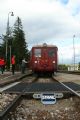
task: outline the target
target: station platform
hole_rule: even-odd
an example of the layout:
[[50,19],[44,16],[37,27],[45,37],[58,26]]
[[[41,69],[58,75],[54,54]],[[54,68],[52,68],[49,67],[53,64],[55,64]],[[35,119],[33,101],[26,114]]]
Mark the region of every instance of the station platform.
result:
[[26,71],[25,74],[22,74],[21,71],[15,71],[15,74],[13,76],[12,72],[8,71],[4,72],[4,73],[0,75],[0,88],[8,84],[10,84],[14,82],[21,81],[19,80],[31,74],[31,71]]

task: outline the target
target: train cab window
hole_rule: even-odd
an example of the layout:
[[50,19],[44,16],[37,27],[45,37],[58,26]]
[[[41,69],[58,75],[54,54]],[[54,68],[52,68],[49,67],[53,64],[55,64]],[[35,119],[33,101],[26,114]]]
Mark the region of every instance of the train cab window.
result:
[[34,52],[35,57],[41,57],[41,49],[35,49]]
[[50,49],[48,52],[48,56],[50,57],[54,57],[55,55],[55,50],[54,49]]

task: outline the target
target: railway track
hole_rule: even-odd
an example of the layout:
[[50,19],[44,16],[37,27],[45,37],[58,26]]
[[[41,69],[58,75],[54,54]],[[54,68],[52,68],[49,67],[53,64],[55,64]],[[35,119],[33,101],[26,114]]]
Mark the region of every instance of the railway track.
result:
[[19,93],[23,92],[27,94],[28,93],[32,93],[37,92],[35,93],[40,92],[38,93],[43,92],[49,92],[47,91],[52,92],[50,91],[54,92],[58,92],[56,91],[60,92],[64,92],[62,93],[68,92],[72,94],[72,93],[78,96],[79,98],[80,96],[80,94],[79,95],[78,90],[80,92],[80,85],[74,84],[76,83],[68,82],[69,83],[65,82],[61,82],[55,79],[53,78],[55,77],[49,78],[40,78],[37,76],[35,76],[33,80],[30,76],[30,78],[27,78],[21,82],[11,88],[10,88],[6,90],[5,91],[5,92],[12,93],[17,93],[15,92]]
[[[79,97],[80,97],[80,93],[76,92],[73,88],[70,87],[70,84],[66,84],[65,82],[61,82],[58,80],[53,78],[55,77],[53,75],[52,78],[47,79],[46,81],[42,81],[44,84],[47,80],[48,83],[52,82],[51,83],[55,82],[59,83],[66,88],[72,93]],[[41,82],[39,79],[38,82]],[[77,86],[76,85],[76,87],[77,87]]]
[[[11,117],[9,115],[10,111],[13,111],[15,107],[19,104],[19,101],[21,101],[23,95],[27,95],[27,100],[30,96],[31,98],[32,100],[33,98],[33,96],[32,95],[37,93],[39,95],[42,93],[54,93],[55,91],[57,97],[57,93],[63,93],[67,92],[75,95],[80,98],[80,94],[75,90],[70,87],[71,84],[69,82],[68,84],[60,82],[57,80],[53,78],[55,77],[49,78],[39,78],[38,76],[34,77],[34,79],[31,78],[31,76],[26,79],[26,77],[22,82],[17,85],[15,85],[15,86],[4,91],[4,93],[17,93],[18,95],[9,106],[7,106],[5,110],[0,113],[0,120],[10,120],[9,118]],[[78,88],[80,92],[80,86],[78,86],[80,85],[76,86],[76,88]],[[75,83],[74,86],[75,87]]]
[[0,120],[11,120],[9,119],[10,115],[9,117],[10,114],[9,113],[14,110],[14,108],[18,105],[21,100],[21,96],[22,98],[21,94],[17,96],[16,96],[10,104],[8,104],[8,107],[7,105],[3,111],[0,111]]

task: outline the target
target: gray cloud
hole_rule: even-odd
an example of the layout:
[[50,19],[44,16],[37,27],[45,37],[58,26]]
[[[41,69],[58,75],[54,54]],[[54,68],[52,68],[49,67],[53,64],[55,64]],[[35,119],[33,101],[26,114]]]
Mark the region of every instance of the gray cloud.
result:
[[[57,18],[58,19],[61,21],[56,20],[56,18],[53,19],[52,17],[52,19],[48,18],[47,19],[45,18],[46,19],[40,18],[41,19],[36,18],[36,19],[24,21],[24,26],[25,26],[24,28],[27,34],[26,36],[28,36],[29,42],[28,40],[29,44],[34,44],[44,42],[53,38],[53,39],[57,39],[68,38],[72,37],[75,32],[76,34],[76,31],[80,30],[80,28],[78,28],[78,25],[80,24],[76,24],[75,21],[70,21],[68,20],[69,21],[65,20],[67,21]],[[73,24],[71,23],[73,22]]]

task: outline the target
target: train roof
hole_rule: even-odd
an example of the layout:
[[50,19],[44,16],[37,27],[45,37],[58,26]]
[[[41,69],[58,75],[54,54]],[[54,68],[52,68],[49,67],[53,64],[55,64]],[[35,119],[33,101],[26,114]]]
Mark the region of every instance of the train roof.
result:
[[45,43],[41,45],[36,45],[32,47],[56,47],[57,49],[57,46],[55,45],[49,45]]

